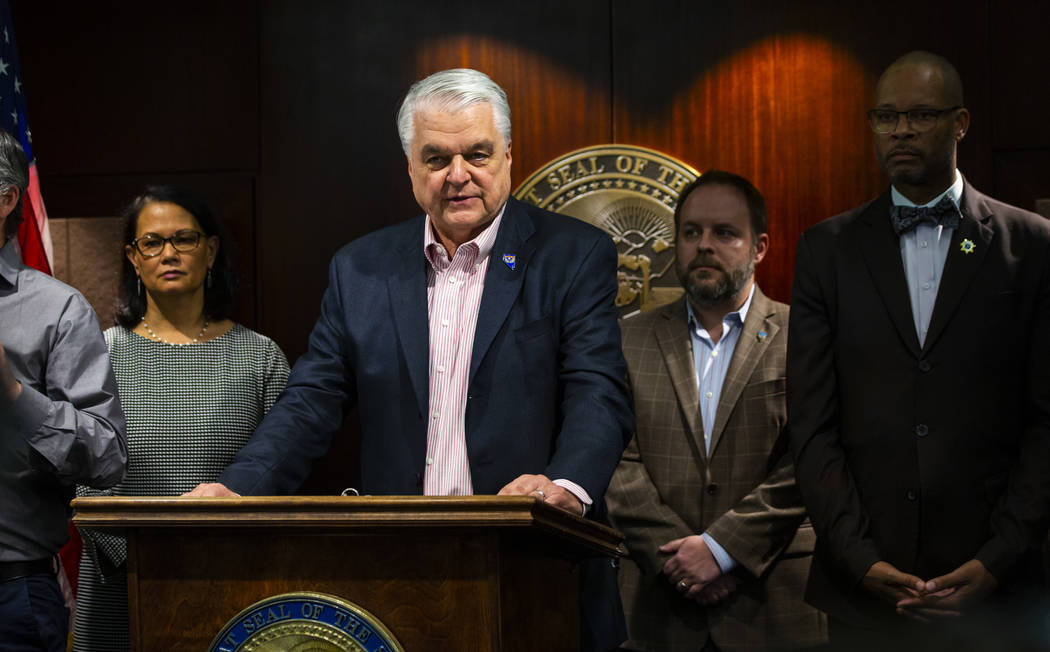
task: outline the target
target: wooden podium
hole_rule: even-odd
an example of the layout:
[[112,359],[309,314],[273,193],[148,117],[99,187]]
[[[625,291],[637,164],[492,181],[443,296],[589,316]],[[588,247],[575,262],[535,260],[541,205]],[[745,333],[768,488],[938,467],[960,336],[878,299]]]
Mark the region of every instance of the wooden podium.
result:
[[527,497],[400,497],[77,498],[75,525],[123,534],[128,540],[128,585],[132,651],[205,650],[227,623],[254,602],[280,594],[305,591],[329,594],[363,607],[386,626],[407,652],[572,650],[578,648],[578,560],[585,556],[622,554],[620,533]]

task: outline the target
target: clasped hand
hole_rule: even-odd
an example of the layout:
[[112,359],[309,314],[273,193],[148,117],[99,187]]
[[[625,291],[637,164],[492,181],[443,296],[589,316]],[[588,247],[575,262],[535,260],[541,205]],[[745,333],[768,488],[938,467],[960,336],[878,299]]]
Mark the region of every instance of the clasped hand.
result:
[[716,604],[726,599],[739,586],[739,580],[735,575],[723,573],[703,537],[698,535],[694,535],[670,541],[659,548],[658,552],[673,555],[663,564],[662,573],[683,597],[693,600],[704,606]]
[[951,572],[927,581],[913,575],[901,572],[889,563],[882,561],[876,562],[868,571],[862,580],[864,588],[886,601],[894,604],[899,615],[915,620],[926,622],[933,620],[959,617],[965,607],[981,600],[996,589],[998,582],[979,560],[971,559]]

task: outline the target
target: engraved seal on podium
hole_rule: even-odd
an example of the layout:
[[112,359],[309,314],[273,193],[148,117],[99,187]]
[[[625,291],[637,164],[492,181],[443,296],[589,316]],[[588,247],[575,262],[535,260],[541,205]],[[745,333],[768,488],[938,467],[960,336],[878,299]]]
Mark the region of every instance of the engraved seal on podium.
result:
[[583,220],[605,230],[613,238],[618,250],[618,291],[616,302],[622,314],[649,309],[681,297],[682,290],[674,271],[674,211],[681,190],[700,175],[692,167],[660,152],[632,145],[612,144],[584,148],[561,156],[536,171],[516,189],[515,197],[543,208]]
[[356,604],[331,595],[309,592],[298,592],[272,596],[249,606],[228,622],[211,643],[208,652],[405,652],[393,635],[375,616]]

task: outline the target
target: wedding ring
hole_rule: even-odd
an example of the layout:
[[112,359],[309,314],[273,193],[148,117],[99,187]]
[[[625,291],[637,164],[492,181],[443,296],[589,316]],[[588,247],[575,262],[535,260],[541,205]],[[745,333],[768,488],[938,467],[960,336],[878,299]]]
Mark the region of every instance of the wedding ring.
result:
[[541,498],[545,501],[546,499],[546,493],[539,489],[536,489],[532,492],[539,494]]

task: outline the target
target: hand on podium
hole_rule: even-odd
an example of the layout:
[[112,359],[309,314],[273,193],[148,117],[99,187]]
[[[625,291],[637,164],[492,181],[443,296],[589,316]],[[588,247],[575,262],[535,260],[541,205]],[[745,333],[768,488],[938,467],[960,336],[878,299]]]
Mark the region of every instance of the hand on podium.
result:
[[523,474],[502,488],[497,495],[531,495],[545,502],[577,515],[584,514],[583,503],[571,492],[553,482],[544,475]]
[[184,497],[239,497],[240,495],[230,490],[224,485],[220,483],[201,483],[191,491],[183,494]]

